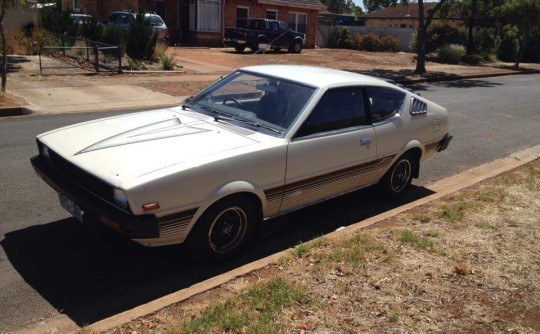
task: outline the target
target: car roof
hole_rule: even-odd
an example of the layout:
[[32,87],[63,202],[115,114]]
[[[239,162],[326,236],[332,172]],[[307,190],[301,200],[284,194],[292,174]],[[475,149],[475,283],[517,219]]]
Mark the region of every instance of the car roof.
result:
[[[112,13],[111,14],[111,15],[117,13],[124,14],[128,14],[137,15],[137,12],[125,10],[119,10],[121,11],[116,11]],[[147,16],[155,16],[160,17],[157,13],[149,12],[145,12],[144,15]]]
[[319,67],[291,65],[260,65],[246,67],[239,69],[242,70],[252,72],[284,79],[322,88],[326,88],[339,86],[371,84],[396,88],[397,87],[383,80],[369,76],[361,74],[345,71]]

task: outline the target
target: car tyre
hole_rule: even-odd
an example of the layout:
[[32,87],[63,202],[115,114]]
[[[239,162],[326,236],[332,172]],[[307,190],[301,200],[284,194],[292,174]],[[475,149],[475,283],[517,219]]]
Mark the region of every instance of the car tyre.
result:
[[241,53],[243,53],[246,47],[242,45],[236,45],[235,48],[236,52]]
[[200,260],[223,261],[233,258],[245,245],[250,238],[260,218],[261,220],[259,211],[249,198],[242,196],[235,196],[226,198],[214,204],[204,212],[197,222],[190,234],[187,241],[187,245],[190,252],[196,259]]
[[289,48],[289,53],[301,53],[302,49],[302,43],[299,41],[294,41]]
[[414,158],[412,154],[406,153],[397,159],[381,180],[378,185],[380,191],[384,196],[394,198],[400,197],[403,193],[410,185],[416,170],[418,168],[417,163],[417,159]]

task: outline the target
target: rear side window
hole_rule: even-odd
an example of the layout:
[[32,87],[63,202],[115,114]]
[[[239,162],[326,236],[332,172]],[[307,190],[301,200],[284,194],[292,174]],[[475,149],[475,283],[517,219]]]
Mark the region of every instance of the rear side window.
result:
[[370,106],[372,117],[374,123],[388,118],[400,111],[405,99],[406,94],[397,90],[385,87],[377,87],[373,86],[371,87],[366,87],[366,91]]
[[345,88],[335,89],[326,92],[308,118],[297,133],[296,137],[300,137],[309,135],[354,127],[366,124],[366,120],[362,94],[360,88],[356,87],[349,87]]
[[147,18],[149,18],[149,21],[152,26],[162,26],[164,23],[160,17],[153,15],[151,15]]

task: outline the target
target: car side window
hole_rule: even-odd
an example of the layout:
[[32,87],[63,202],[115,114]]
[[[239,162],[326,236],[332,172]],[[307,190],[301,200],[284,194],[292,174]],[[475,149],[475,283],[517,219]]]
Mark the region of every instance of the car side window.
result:
[[290,30],[286,24],[282,22],[279,23],[280,29],[280,30],[285,31],[286,31]]
[[401,108],[405,100],[406,94],[397,90],[385,87],[367,86],[366,91],[370,106],[372,117],[374,123],[381,121],[390,117],[397,113]]
[[313,134],[349,128],[366,124],[366,120],[363,99],[361,89],[357,87],[348,87],[344,88],[328,90],[324,95],[297,133],[296,138]]
[[270,30],[278,32],[276,31],[279,31],[279,24],[276,22],[271,22],[269,23],[270,29]]

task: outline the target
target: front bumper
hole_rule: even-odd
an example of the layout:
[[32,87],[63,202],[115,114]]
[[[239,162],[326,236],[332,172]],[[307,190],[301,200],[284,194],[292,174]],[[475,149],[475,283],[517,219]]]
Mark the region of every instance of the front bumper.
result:
[[159,238],[160,235],[158,226],[161,220],[151,214],[139,215],[135,215],[118,207],[66,177],[58,171],[46,160],[41,155],[31,158],[31,162],[37,174],[50,186],[55,190],[65,196],[79,206],[85,214],[84,221],[97,221],[101,220],[107,223],[108,226],[113,226],[122,234],[131,239],[144,239]]

